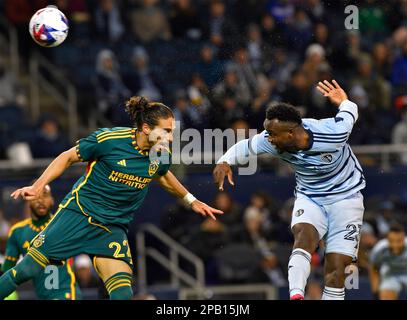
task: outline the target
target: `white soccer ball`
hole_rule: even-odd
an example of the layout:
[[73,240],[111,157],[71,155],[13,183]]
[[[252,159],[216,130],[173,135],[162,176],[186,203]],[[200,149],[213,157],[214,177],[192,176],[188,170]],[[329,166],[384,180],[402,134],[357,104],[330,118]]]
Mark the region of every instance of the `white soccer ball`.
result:
[[69,28],[68,21],[65,15],[59,10],[54,6],[46,6],[48,7],[39,10],[33,15],[30,21],[29,26],[29,31],[34,41],[38,44],[45,47],[54,47],[60,45],[67,37]]

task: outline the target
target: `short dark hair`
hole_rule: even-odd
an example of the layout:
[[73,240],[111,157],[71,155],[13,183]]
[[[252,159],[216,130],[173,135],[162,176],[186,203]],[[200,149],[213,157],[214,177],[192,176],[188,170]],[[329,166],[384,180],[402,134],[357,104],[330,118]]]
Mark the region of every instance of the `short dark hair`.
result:
[[392,222],[389,227],[389,232],[394,232],[399,233],[403,232],[404,233],[405,231],[404,226],[401,224],[397,222]]
[[287,103],[279,102],[278,103],[274,103],[268,106],[267,110],[266,111],[266,119],[270,120],[275,119],[285,122],[292,122],[297,124],[301,124],[302,122],[301,116],[298,110],[293,106]]

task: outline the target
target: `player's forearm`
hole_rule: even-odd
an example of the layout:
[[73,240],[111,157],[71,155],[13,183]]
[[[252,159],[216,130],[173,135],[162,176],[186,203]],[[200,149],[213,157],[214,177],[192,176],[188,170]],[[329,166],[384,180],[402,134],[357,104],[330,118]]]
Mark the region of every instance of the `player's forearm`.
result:
[[218,164],[226,162],[230,165],[236,165],[243,164],[247,163],[247,162],[249,158],[249,152],[248,139],[245,139],[240,141],[227,150],[227,152],[217,161],[217,165]]
[[178,198],[183,198],[189,193],[188,191],[172,173],[172,172],[168,171],[168,172],[157,180],[161,187],[169,193]]
[[74,163],[79,161],[75,148],[72,148],[62,153],[56,158],[50,164],[43,173],[34,184],[34,187],[41,189],[54,180],[63,174],[64,171]]

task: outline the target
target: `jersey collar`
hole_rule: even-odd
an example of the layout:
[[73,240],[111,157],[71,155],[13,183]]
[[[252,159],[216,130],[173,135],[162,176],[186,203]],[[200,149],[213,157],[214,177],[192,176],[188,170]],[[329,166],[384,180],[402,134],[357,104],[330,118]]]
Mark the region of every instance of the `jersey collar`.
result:
[[138,153],[142,155],[143,156],[147,156],[149,155],[149,151],[147,150],[141,150],[137,144],[136,134],[136,130],[134,127],[131,132],[132,138],[132,144],[136,151],[137,149]]

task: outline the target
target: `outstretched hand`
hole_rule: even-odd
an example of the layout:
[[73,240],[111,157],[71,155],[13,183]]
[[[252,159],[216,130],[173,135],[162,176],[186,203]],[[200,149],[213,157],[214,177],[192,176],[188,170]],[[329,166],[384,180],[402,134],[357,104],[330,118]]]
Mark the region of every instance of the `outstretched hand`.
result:
[[224,190],[224,180],[226,176],[230,185],[234,186],[233,177],[233,173],[231,168],[229,164],[225,163],[219,163],[221,164],[217,164],[213,172],[214,181],[217,185],[219,190],[222,191]]
[[223,214],[223,211],[216,209],[198,200],[195,200],[191,205],[191,209],[195,212],[200,214],[205,217],[209,216],[210,217],[214,220],[216,220],[216,218],[214,214]]
[[29,187],[25,187],[15,190],[10,196],[15,200],[21,197],[25,200],[29,201],[34,200],[38,198],[41,192],[41,189],[36,188],[33,186],[27,186]]
[[339,107],[340,104],[344,101],[348,99],[347,95],[345,92],[334,79],[331,84],[328,80],[324,80],[323,82],[320,81],[317,86],[317,89],[326,97],[328,97],[331,102],[335,105]]

